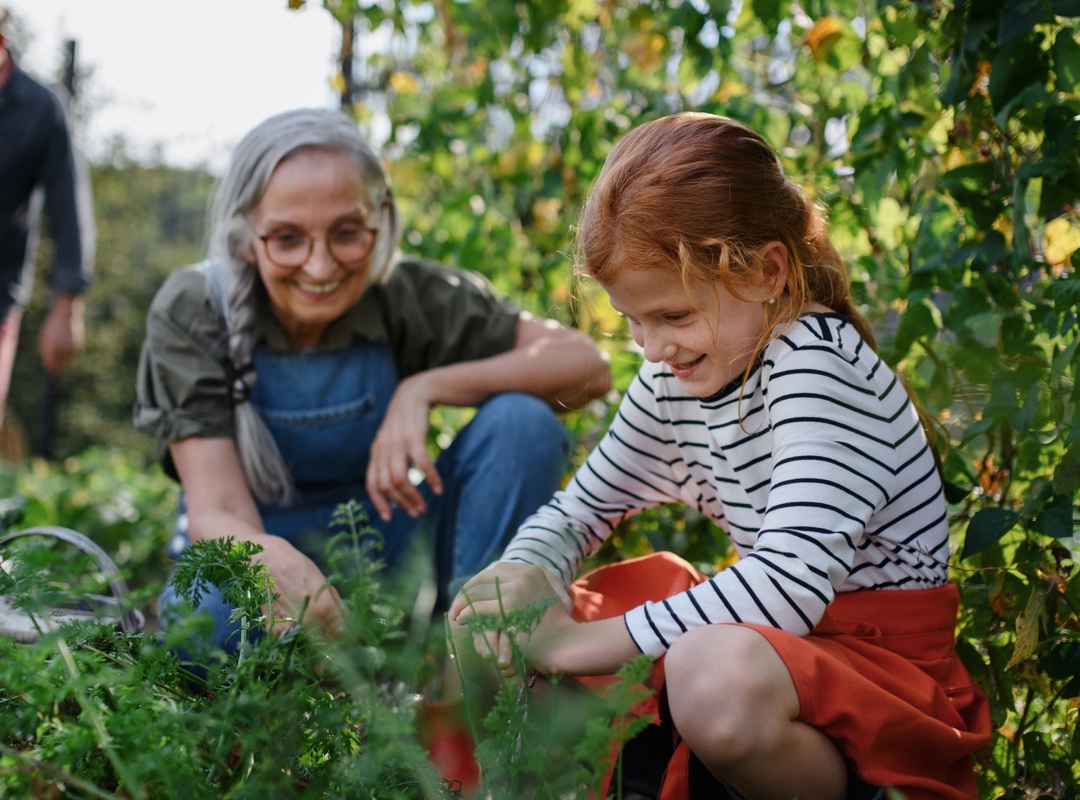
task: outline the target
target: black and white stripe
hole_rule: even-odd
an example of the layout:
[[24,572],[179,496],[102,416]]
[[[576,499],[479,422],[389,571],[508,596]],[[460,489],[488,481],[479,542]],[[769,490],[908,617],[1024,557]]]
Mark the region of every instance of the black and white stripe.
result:
[[738,550],[741,560],[702,585],[659,603],[649,603],[626,614],[627,627],[641,651],[659,656],[684,631],[704,624],[733,621],[767,625],[804,635],[815,625],[836,592],[864,589],[913,589],[941,585],[947,580],[948,530],[942,485],[918,418],[901,382],[842,315],[815,313],[795,323],[769,346],[741,392],[737,385],[709,400],[688,397],[664,365],[645,363],[629,389],[606,436],[567,486],[521,527],[502,559],[538,564],[572,581],[585,557],[595,551],[621,521],[645,508],[673,502],[687,503],[725,527]]

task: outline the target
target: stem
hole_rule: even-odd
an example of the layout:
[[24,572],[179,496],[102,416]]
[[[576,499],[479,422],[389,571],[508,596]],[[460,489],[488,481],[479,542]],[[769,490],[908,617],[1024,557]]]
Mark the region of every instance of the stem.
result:
[[16,760],[16,770],[28,773],[32,776],[36,773],[44,773],[53,778],[55,782],[104,800],[116,800],[117,794],[111,791],[105,791],[83,779],[47,761],[41,760],[21,751],[13,749],[0,742],[0,754]]
[[80,674],[65,640],[61,637],[57,642],[57,647],[72,680],[71,687],[77,701],[87,716],[98,737],[98,745],[104,752],[122,783],[128,786],[141,797],[145,795],[136,788],[136,781],[128,774],[124,765],[111,745],[111,738],[103,721],[78,685]]

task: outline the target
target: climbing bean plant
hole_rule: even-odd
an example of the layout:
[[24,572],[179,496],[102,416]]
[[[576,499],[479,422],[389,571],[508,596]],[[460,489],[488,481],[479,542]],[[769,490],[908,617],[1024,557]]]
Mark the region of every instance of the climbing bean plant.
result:
[[[954,547],[951,564],[965,603],[958,633],[962,655],[990,697],[997,732],[979,761],[983,797],[1076,796],[1078,751],[1076,727],[1080,689],[1080,583],[1077,579],[1080,428],[1077,418],[1080,156],[1080,3],[1075,0],[918,0],[910,3],[857,0],[606,0],[443,2],[322,0],[326,10],[355,34],[347,104],[384,144],[411,230],[405,245],[430,256],[476,267],[529,306],[575,322],[606,342],[621,390],[641,358],[595,287],[571,279],[571,226],[611,144],[644,120],[684,109],[734,116],[761,131],[778,150],[789,172],[828,208],[833,239],[849,261],[856,295],[877,328],[882,355],[913,385],[936,422],[949,494]],[[611,555],[673,545],[711,569],[728,559],[723,535],[695,517],[666,508],[614,536]]]

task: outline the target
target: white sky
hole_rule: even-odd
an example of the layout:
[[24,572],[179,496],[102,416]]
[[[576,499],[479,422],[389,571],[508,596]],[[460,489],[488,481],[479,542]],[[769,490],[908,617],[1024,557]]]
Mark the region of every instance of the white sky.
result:
[[30,74],[54,83],[62,66],[64,40],[76,39],[79,68],[90,75],[79,87],[89,113],[79,137],[92,158],[114,134],[123,134],[135,155],[145,157],[160,145],[163,161],[178,166],[205,165],[216,171],[222,168],[233,145],[252,127],[273,113],[300,106],[335,107],[337,101],[331,85],[340,32],[320,0],[312,0],[300,11],[289,11],[286,0],[1,0],[18,19],[29,36],[20,63]]

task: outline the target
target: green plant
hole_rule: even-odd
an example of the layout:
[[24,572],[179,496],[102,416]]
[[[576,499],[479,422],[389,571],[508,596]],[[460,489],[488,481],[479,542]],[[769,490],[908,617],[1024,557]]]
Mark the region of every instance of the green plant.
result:
[[[430,620],[417,621],[409,615],[415,598],[387,591],[376,538],[356,503],[339,507],[326,545],[332,578],[347,606],[346,629],[331,642],[297,626],[280,636],[262,635],[275,594],[267,571],[252,560],[260,548],[226,538],[192,544],[179,561],[172,580],[180,595],[194,605],[211,581],[233,605],[242,634],[231,651],[205,646],[207,620],[195,614],[154,635],[123,634],[101,623],[71,623],[25,646],[0,638],[0,797],[60,796],[76,798],[297,797],[451,798],[457,791],[431,768],[416,725],[422,687],[431,672],[421,665],[432,648]],[[616,734],[604,720],[627,709],[638,698],[631,689],[615,690],[587,731],[574,733],[544,714],[518,689],[505,688],[491,713],[477,726],[488,732],[477,752],[487,781],[498,796],[583,797],[591,779],[589,767],[607,753]],[[20,557],[29,567],[0,575],[0,591],[22,596],[40,606],[60,602],[66,593],[81,591],[76,575],[62,568],[55,547],[23,548]],[[550,780],[556,744],[567,780]],[[529,625],[537,612],[528,613],[489,624]],[[647,664],[626,672],[628,681],[639,681]]]

